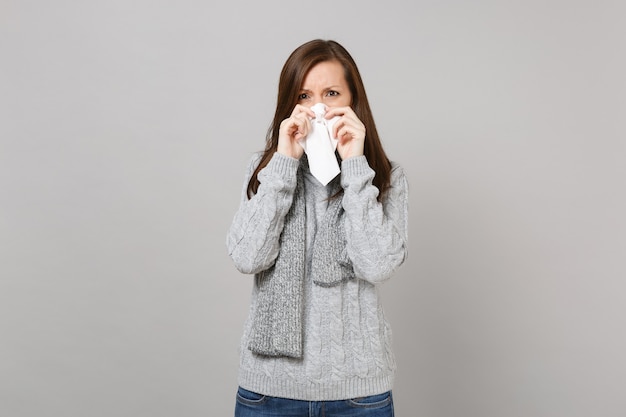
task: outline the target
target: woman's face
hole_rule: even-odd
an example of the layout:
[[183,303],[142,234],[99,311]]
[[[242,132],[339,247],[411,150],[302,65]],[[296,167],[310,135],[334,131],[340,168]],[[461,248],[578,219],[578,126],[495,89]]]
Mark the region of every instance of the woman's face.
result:
[[330,107],[337,107],[350,106],[352,102],[352,98],[349,87],[345,79],[343,66],[337,61],[324,61],[314,66],[306,75],[299,93],[298,103],[305,106],[310,107],[317,103],[323,103]]

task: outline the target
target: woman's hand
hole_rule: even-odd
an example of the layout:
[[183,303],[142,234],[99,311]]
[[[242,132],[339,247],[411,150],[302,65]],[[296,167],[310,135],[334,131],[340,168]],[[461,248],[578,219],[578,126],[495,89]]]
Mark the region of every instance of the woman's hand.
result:
[[350,107],[337,107],[329,109],[325,115],[325,119],[331,119],[336,116],[342,117],[334,124],[332,135],[338,139],[337,151],[342,160],[357,156],[363,155],[364,151],[364,145],[366,130],[364,125]]
[[304,150],[298,141],[308,135],[312,128],[310,118],[315,118],[315,114],[310,108],[297,104],[289,117],[282,121],[280,125],[277,152],[287,156],[298,159],[303,155]]

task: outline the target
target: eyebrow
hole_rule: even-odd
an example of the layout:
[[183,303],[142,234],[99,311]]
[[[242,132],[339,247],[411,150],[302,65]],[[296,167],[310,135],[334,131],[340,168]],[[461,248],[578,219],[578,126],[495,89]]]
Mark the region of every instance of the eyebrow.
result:
[[[324,88],[325,92],[327,90],[338,89],[342,88],[341,86],[337,85],[332,85],[328,87],[326,87]],[[300,91],[303,92],[311,92],[311,90],[305,88],[301,88]]]

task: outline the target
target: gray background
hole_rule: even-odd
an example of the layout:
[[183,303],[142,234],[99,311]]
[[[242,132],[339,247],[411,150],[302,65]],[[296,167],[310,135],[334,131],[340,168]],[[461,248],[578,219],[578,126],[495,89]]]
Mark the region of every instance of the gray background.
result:
[[275,2],[223,3],[196,0],[0,1],[0,415],[9,417],[60,416],[230,416],[234,405],[239,337],[248,306],[251,279],[236,272],[225,250],[225,234],[238,203],[245,167],[252,152],[261,149],[274,108],[278,74],[289,53],[301,43],[317,37],[337,39],[349,49],[361,69],[381,135],[391,157],[405,167],[411,181],[410,259],[382,290],[392,327],[399,368],[395,392],[397,415],[433,417],[623,416],[626,409],[626,262],[626,167],[626,34],[625,7],[621,1],[495,1]]

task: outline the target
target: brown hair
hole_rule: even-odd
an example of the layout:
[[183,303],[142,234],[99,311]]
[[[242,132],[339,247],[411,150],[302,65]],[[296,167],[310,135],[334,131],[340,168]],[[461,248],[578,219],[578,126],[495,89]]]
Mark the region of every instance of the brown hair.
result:
[[379,190],[378,200],[381,201],[390,185],[390,179],[391,165],[383,149],[382,144],[379,138],[361,77],[355,62],[346,49],[335,41],[318,39],[306,43],[294,50],[285,63],[280,74],[276,109],[274,117],[267,134],[266,145],[263,155],[248,184],[247,193],[249,198],[256,193],[259,185],[258,176],[259,171],[267,165],[277,149],[280,125],[282,121],[288,118],[298,102],[299,93],[305,78],[309,71],[317,64],[327,61],[337,61],[343,66],[346,81],[350,89],[352,100],[351,107],[366,129],[366,136],[364,146],[364,154],[370,166],[375,172],[373,183]]

